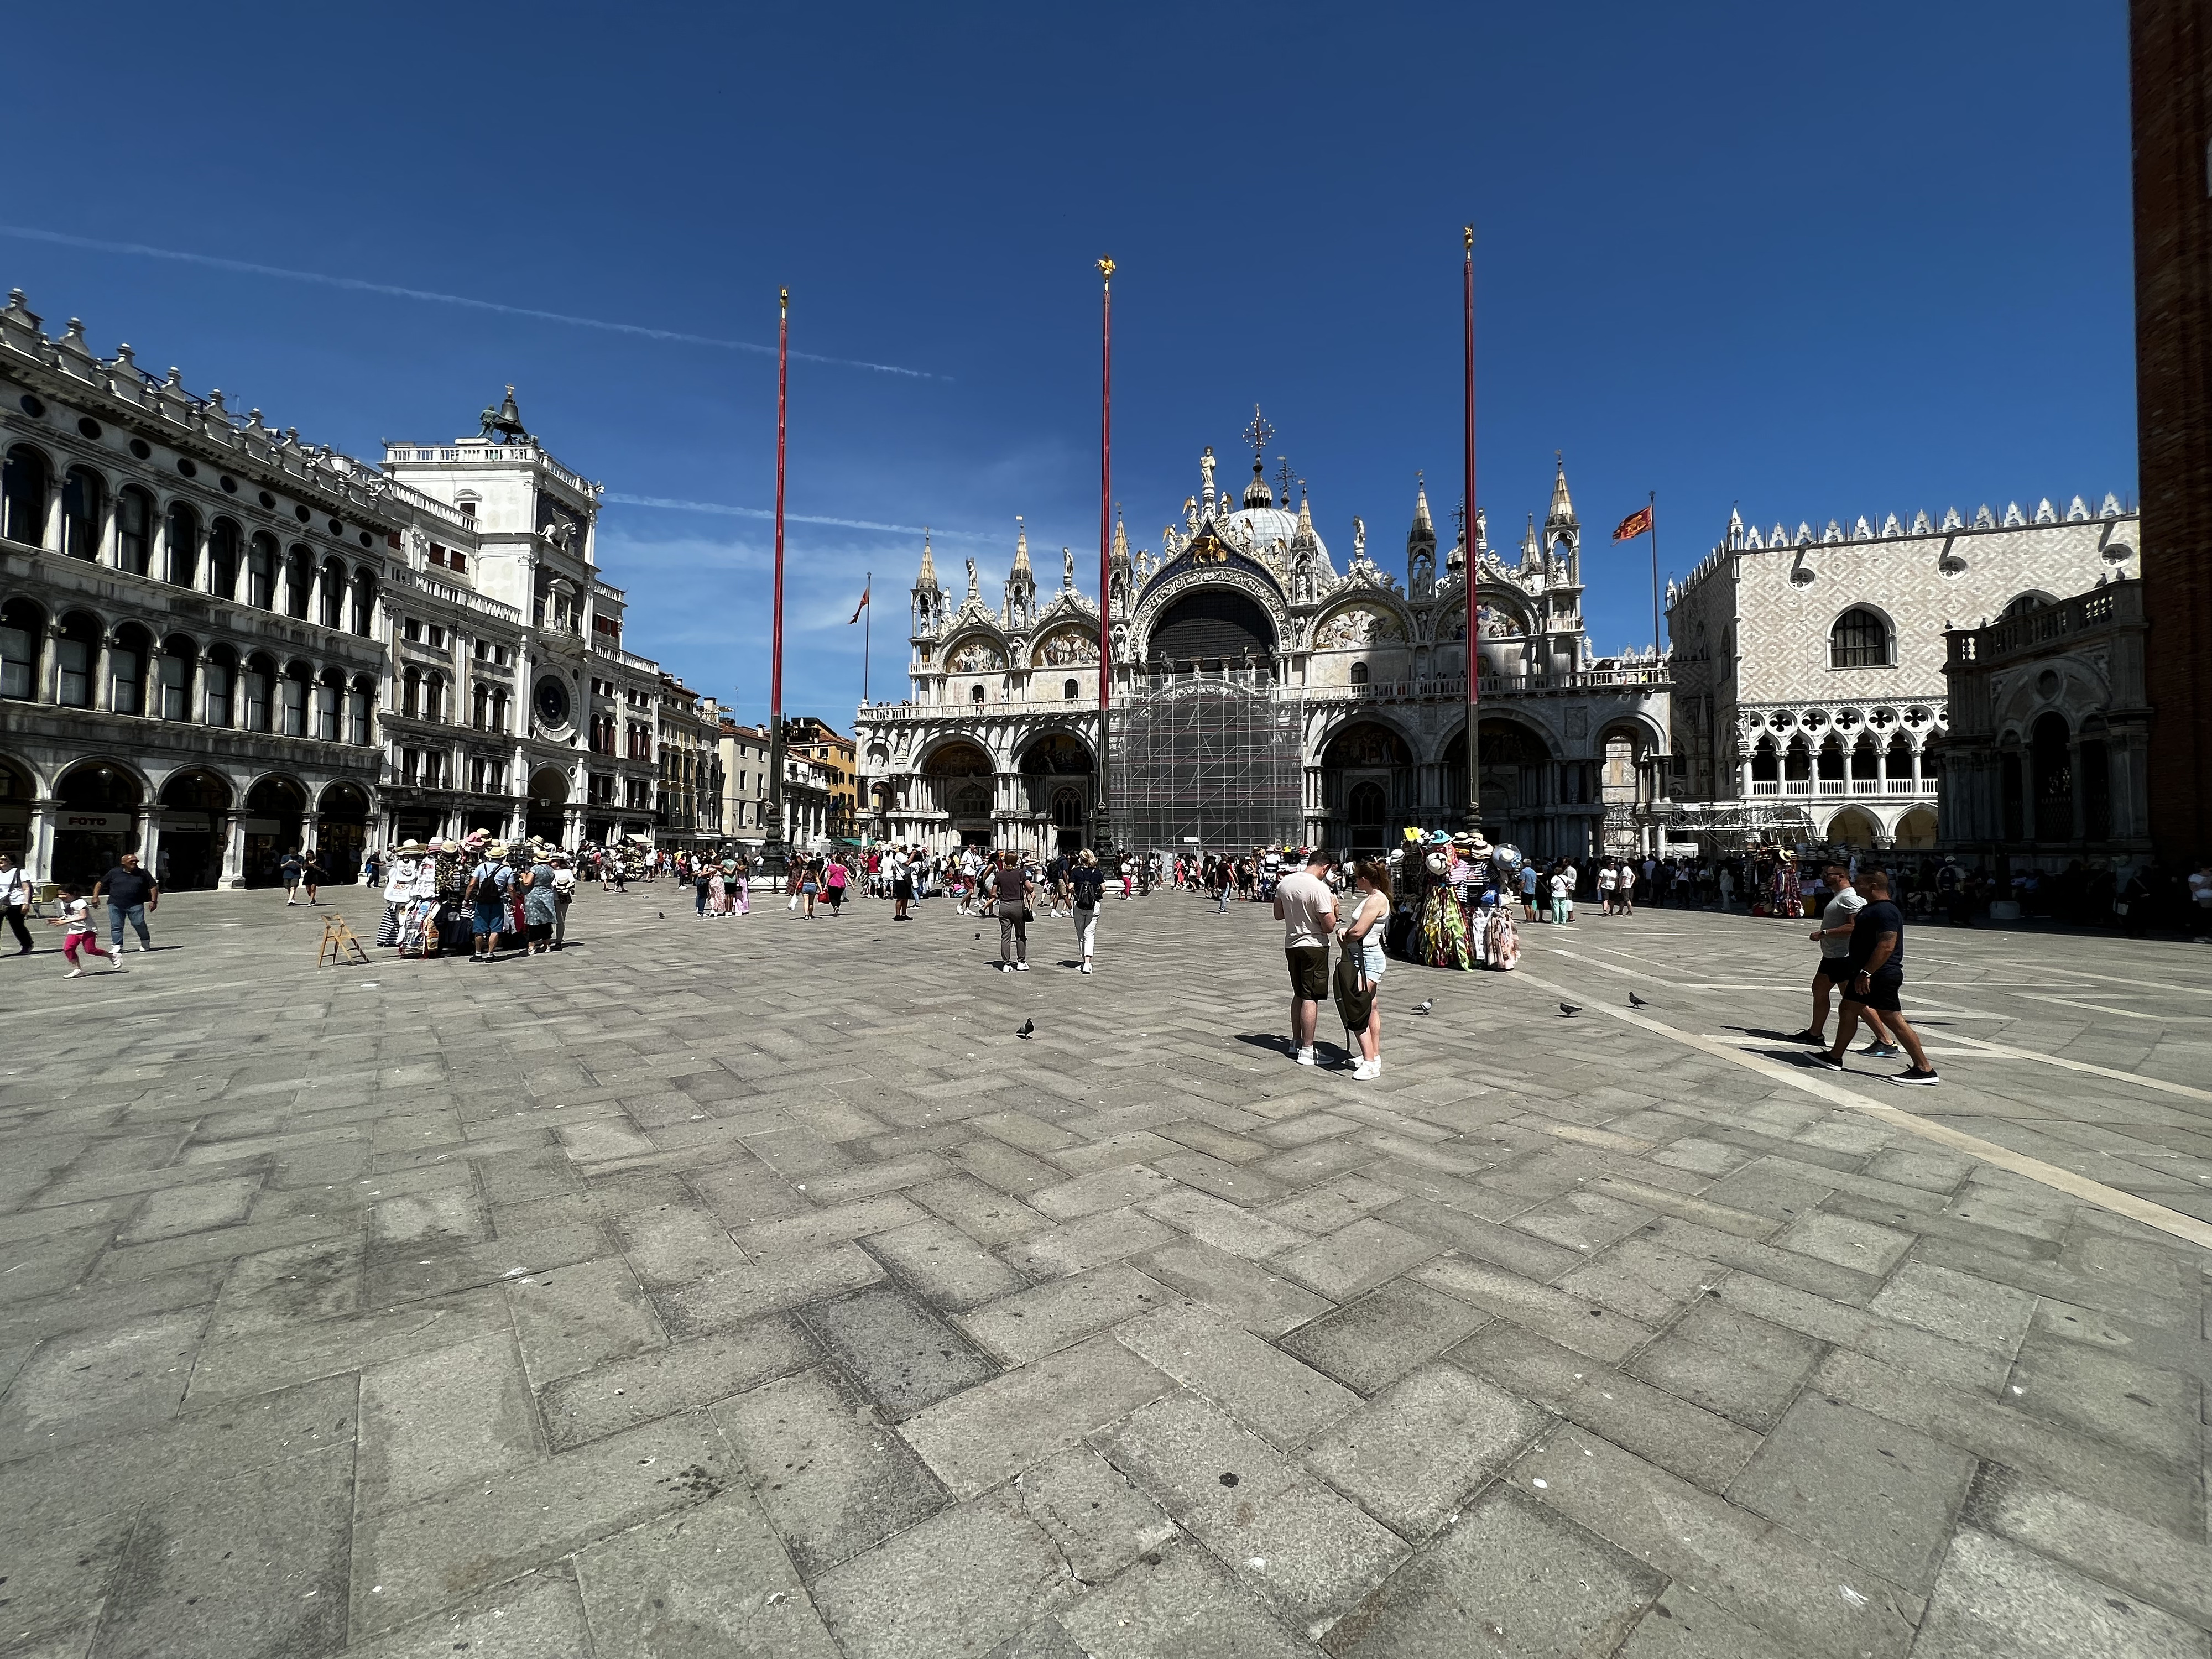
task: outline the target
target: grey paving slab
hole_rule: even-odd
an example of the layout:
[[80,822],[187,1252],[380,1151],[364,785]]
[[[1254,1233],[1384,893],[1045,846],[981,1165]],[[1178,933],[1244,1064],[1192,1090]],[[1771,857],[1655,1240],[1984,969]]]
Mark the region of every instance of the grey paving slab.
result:
[[811,1305],[803,1315],[813,1334],[888,1417],[900,1419],[995,1375],[999,1368],[934,1313],[902,1290],[876,1286]]
[[[1802,1012],[1802,928],[1667,909],[1525,939],[1524,975],[1413,974],[1438,1017],[1388,1022],[1384,1076],[1360,1085],[1238,1040],[1280,1020],[1275,935],[1264,910],[1158,894],[1126,910],[1148,945],[1077,975],[1000,979],[961,954],[963,921],[933,900],[912,927],[811,927],[771,905],[738,927],[708,928],[647,886],[578,899],[576,951],[489,972],[440,962],[299,979],[319,919],[250,893],[172,896],[157,986],[133,979],[130,1064],[80,1014],[106,981],[16,981],[16,1012],[43,1035],[0,1082],[0,1559],[16,1650],[79,1658],[129,1628],[149,1650],[189,1652],[233,1617],[232,1646],[416,1654],[808,1650],[998,1650],[993,1659],[1152,1652],[1407,1651],[1457,1631],[1464,1650],[1888,1659],[1905,1650],[2023,1651],[2014,1604],[2076,1651],[2157,1650],[2163,1619],[2205,1632],[2206,1251],[1910,1131],[1926,1118],[2192,1213],[2212,1214],[2204,1103],[2136,1086],[2132,1070],[2198,1086],[2197,1029],[2021,1000],[2023,988],[2177,1014],[2212,988],[2201,951],[1986,930],[1921,937],[1949,1013],[1929,1017],[1946,1086],[1907,1098],[1855,1072],[1825,1086],[1868,1091],[1872,1114],[1734,1065],[1707,1044]],[[344,1559],[337,1634],[305,1633],[240,1492],[313,1491],[316,1458],[350,1471],[337,1522],[301,1522],[302,1560]],[[181,1603],[147,1592],[141,1521],[204,1501],[208,1543],[172,1552]],[[1636,1030],[1605,1018],[1624,982],[1589,958],[1669,977]],[[817,1030],[725,1017],[731,1006],[816,1009]],[[1590,1006],[1570,1043],[1536,975]],[[2083,969],[2133,983],[2021,986]]]
[[817,1363],[822,1350],[795,1317],[779,1313],[749,1324],[662,1346],[559,1380],[540,1391],[538,1402],[549,1444],[558,1451],[679,1412],[710,1404]]
[[1470,1493],[1553,1420],[1544,1410],[1449,1364],[1431,1364],[1400,1380],[1321,1435],[1304,1454],[1307,1464],[1404,1537],[1418,1543],[1430,1538]]
[[711,1411],[751,1479],[755,1494],[802,1571],[811,1578],[947,1506],[945,1491],[884,1421],[865,1408],[865,1399],[830,1370],[818,1368],[769,1382],[720,1404]]
[[1437,1546],[1422,1554],[1328,1634],[1327,1650],[1341,1659],[1440,1659],[1483,1650],[1533,1659],[1556,1655],[1611,1655],[1666,1585],[1665,1577],[1553,1511],[1500,1486],[1487,1493]]
[[214,1659],[247,1652],[316,1654],[341,1644],[346,1630],[354,1469],[350,1447],[337,1447],[173,1495],[142,1514],[101,1614],[98,1652],[125,1659]]
[[662,1656],[711,1655],[741,1659],[839,1659],[838,1652],[780,1540],[750,1494],[732,1492],[587,1547],[574,1558],[597,1659],[662,1659]]
[[2200,1659],[2209,1650],[2205,1632],[2154,1607],[2112,1593],[2111,1588],[2013,1542],[1966,1527],[1952,1543],[1915,1653],[1922,1659],[2071,1659],[2086,1652],[2112,1656],[2114,1659]]
[[1925,1435],[1809,1392],[1802,1395],[1726,1489],[1729,1500],[1775,1520],[1910,1589],[1928,1590],[1976,1466],[1972,1457]]

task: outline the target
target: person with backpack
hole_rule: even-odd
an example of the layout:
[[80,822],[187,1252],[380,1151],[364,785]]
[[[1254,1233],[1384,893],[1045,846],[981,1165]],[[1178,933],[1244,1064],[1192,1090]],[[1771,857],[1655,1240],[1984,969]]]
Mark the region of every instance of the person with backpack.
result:
[[505,862],[508,849],[504,842],[490,845],[470,874],[465,895],[473,908],[475,941],[471,961],[489,963],[495,959],[501,932],[507,927],[507,915],[515,873]]
[[1067,878],[1080,961],[1079,971],[1085,975],[1092,973],[1097,921],[1105,881],[1094,850],[1086,848],[1078,854]]

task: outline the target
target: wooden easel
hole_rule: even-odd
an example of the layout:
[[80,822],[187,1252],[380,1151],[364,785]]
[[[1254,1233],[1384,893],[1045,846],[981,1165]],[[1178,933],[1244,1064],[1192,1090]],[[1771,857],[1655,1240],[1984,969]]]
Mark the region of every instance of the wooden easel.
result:
[[344,951],[349,947],[355,960],[362,964],[369,964],[370,959],[357,936],[345,922],[342,915],[334,914],[326,918],[322,939],[319,947],[318,965],[341,965],[345,960]]

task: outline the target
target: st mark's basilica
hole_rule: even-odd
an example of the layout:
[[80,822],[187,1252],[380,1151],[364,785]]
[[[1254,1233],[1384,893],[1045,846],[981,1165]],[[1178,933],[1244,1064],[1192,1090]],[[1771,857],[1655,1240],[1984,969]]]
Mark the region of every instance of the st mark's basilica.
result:
[[[1349,559],[1331,555],[1302,485],[1296,507],[1263,476],[1267,428],[1255,417],[1252,477],[1238,498],[1218,484],[1212,449],[1200,459],[1200,487],[1161,533],[1159,554],[1131,549],[1119,522],[1109,550],[1113,675],[1107,825],[1094,815],[1100,767],[1098,605],[1077,586],[1074,555],[1063,550],[1057,589],[1040,586],[1024,531],[997,605],[986,602],[972,557],[960,592],[947,593],[927,538],[911,596],[910,697],[861,706],[857,732],[866,834],[944,852],[964,843],[1051,849],[1099,842],[1169,852],[1304,842],[1352,850],[1385,848],[1407,827],[1459,828],[1467,796],[1464,671],[1467,562],[1463,531],[1442,558],[1426,490],[1417,483],[1401,578],[1370,558],[1364,521],[1352,518]],[[1647,847],[1668,786],[1669,669],[1663,655],[1596,656],[1583,624],[1582,532],[1562,465],[1540,526],[1534,514],[1510,562],[1492,547],[1482,513],[1474,518],[1480,677],[1480,798],[1484,831],[1538,858]]]

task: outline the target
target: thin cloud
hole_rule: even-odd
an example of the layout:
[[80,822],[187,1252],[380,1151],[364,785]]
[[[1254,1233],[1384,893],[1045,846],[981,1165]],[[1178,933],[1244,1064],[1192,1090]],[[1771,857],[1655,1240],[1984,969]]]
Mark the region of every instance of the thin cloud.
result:
[[[607,319],[584,317],[439,292],[133,243],[111,241],[33,228],[0,225],[0,235],[65,246],[171,261],[213,269],[280,278],[358,292],[426,301],[633,336],[659,341],[698,344],[746,353],[775,355],[775,347]],[[793,350],[788,354],[793,359],[921,380],[948,380],[951,378],[904,367]]]
[[[608,492],[601,498],[607,502],[623,505],[694,512],[754,520],[773,521],[773,510],[679,499]],[[786,513],[786,522],[917,536],[925,534],[925,526]],[[981,542],[1005,540],[1005,536],[927,527],[927,532],[934,538]]]

